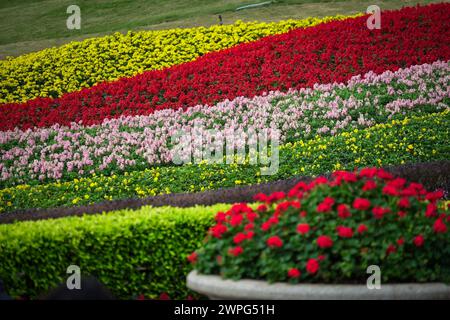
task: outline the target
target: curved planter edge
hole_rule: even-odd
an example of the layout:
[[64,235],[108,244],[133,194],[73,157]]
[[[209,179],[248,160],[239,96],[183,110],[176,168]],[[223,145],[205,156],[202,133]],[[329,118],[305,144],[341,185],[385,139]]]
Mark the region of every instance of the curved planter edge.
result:
[[442,283],[418,283],[382,284],[380,289],[369,289],[364,285],[340,284],[300,284],[294,285],[286,283],[277,283],[269,284],[268,282],[260,280],[242,280],[236,281],[223,279],[219,276],[215,275],[206,275],[198,274],[196,270],[192,270],[187,277],[187,286],[192,290],[207,296],[211,299],[216,300],[332,300],[394,300],[403,299],[407,300],[426,299],[446,299],[450,300],[450,285]]

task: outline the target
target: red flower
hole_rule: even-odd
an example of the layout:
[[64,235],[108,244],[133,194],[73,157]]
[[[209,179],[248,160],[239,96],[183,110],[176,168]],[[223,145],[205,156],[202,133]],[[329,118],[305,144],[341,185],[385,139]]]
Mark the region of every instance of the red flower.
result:
[[230,225],[234,227],[238,226],[242,223],[243,219],[243,216],[240,214],[236,214],[232,216],[230,221]]
[[243,248],[239,246],[237,246],[233,248],[230,248],[228,252],[230,252],[228,253],[234,256],[237,256],[243,253]]
[[336,228],[339,236],[343,238],[351,238],[353,236],[353,232],[352,228],[343,226],[339,226]]
[[413,242],[416,247],[420,247],[423,246],[424,242],[424,238],[423,235],[419,234],[421,235],[417,235],[413,240]]
[[401,218],[405,217],[407,215],[405,211],[398,211],[397,215]]
[[430,201],[433,202],[442,198],[444,194],[442,190],[438,190],[438,191],[427,193],[425,198]]
[[257,211],[262,212],[268,211],[267,210],[267,206],[262,204],[257,207]]
[[334,176],[345,181],[346,182],[355,182],[357,181],[357,177],[353,172],[343,171],[336,171],[333,173],[333,177]]
[[144,294],[140,294],[137,298],[137,300],[142,300],[140,301],[145,300],[145,295]]
[[254,224],[252,223],[247,223],[249,224],[245,225],[244,230],[246,231],[253,230],[254,226]]
[[369,209],[369,208],[371,204],[369,200],[368,199],[360,198],[356,198],[353,203],[353,208],[357,209],[358,210],[365,210]]
[[251,211],[249,212],[248,212],[246,216],[248,221],[252,222],[258,217],[258,213],[257,215],[255,212]]
[[363,191],[368,191],[376,188],[377,186],[375,182],[376,181],[371,180],[367,180],[362,188]]
[[285,198],[286,196],[284,192],[276,192],[272,193],[272,194],[268,196],[268,202],[275,202]]
[[[268,198],[265,194],[261,193],[259,193],[257,194],[252,198],[256,201],[263,202],[268,202]],[[259,207],[258,208],[259,210]]]
[[194,252],[190,254],[187,258],[187,260],[191,263],[195,263],[197,260],[198,255],[196,254],[198,253]]
[[386,251],[386,255],[388,255],[396,252],[397,251],[396,247],[392,244],[390,244],[387,249]]
[[248,231],[246,234],[246,238],[250,240],[251,239],[253,238],[254,234],[254,232],[252,231]]
[[280,237],[276,236],[271,236],[267,241],[267,245],[272,248],[278,248],[282,246],[283,244],[283,242]]
[[297,225],[297,232],[300,234],[305,234],[309,232],[310,228],[309,224],[305,223],[304,223]]
[[306,217],[307,216],[307,212],[305,211],[301,211],[300,213],[300,217]]
[[402,237],[398,239],[397,242],[398,246],[402,246],[404,243],[404,238]]
[[393,186],[387,185],[383,188],[382,192],[383,194],[392,196],[396,196],[400,195],[400,191],[395,187]]
[[436,220],[433,226],[433,229],[435,233],[443,233],[447,232],[447,227],[443,220],[439,218],[439,219]]
[[224,222],[226,218],[226,214],[223,212],[218,212],[215,217],[216,222],[221,223],[219,222]]
[[319,269],[319,264],[317,260],[313,258],[309,259],[306,265],[306,269],[309,274],[316,274]]
[[317,208],[317,212],[329,212],[334,204],[335,202],[335,200],[331,197],[327,197],[319,204],[318,204]]
[[227,231],[227,227],[225,225],[221,224],[217,224],[211,228],[211,232],[212,236],[217,238],[221,238],[222,234],[226,232]]
[[317,245],[322,248],[328,248],[332,246],[333,245],[333,241],[332,240],[329,236],[322,235],[318,237],[316,241]]
[[170,300],[170,296],[166,293],[162,293],[159,298],[159,300]]
[[247,235],[241,232],[238,233],[234,236],[233,241],[235,244],[239,244],[240,243],[247,239]]
[[362,224],[360,224],[357,229],[357,231],[360,235],[361,234],[367,231],[368,229],[366,225]]
[[398,202],[398,207],[401,208],[408,208],[410,207],[410,203],[409,198],[406,197],[402,197]]
[[316,258],[320,261],[321,261],[325,260],[325,256],[324,255],[320,255]]
[[383,169],[382,168],[377,170],[377,176],[382,179],[387,180],[393,179],[393,176],[389,173]]
[[261,228],[261,230],[266,231],[270,229],[271,225],[267,220],[266,222],[262,223]]
[[272,216],[268,219],[268,223],[272,225],[280,223],[279,222],[278,216],[272,215],[274,216]]
[[429,218],[437,215],[437,206],[433,203],[429,203],[426,208],[426,211],[425,216]]
[[301,273],[299,270],[300,269],[295,268],[291,268],[288,272],[288,277],[291,278],[296,278],[300,277]]
[[338,216],[343,219],[350,217],[351,215],[349,208],[344,204],[340,204],[337,206]]
[[376,176],[377,174],[378,169],[376,168],[364,168],[359,172],[359,176],[361,177],[372,178]]
[[374,214],[375,219],[379,219],[383,218],[383,217],[386,213],[390,212],[390,209],[386,208],[378,207],[374,207],[372,210],[373,216]]

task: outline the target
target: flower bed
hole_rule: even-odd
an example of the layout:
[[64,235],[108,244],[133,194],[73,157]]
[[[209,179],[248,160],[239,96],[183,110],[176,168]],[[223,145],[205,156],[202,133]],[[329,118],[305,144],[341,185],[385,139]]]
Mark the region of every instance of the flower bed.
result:
[[261,279],[269,282],[308,283],[366,283],[367,276],[366,269],[372,265],[380,266],[382,283],[417,282],[450,282],[450,234],[448,230],[450,222],[450,211],[447,205],[442,208],[438,201],[443,196],[442,192],[427,192],[420,183],[409,183],[403,179],[394,177],[382,169],[366,168],[357,172],[335,171],[331,179],[320,177],[308,184],[301,182],[287,193],[275,192],[270,195],[258,194],[254,199],[264,203],[255,210],[244,203],[234,205],[226,211],[217,212],[216,223],[209,231],[208,238],[202,247],[188,257],[200,274],[217,275],[235,280],[244,279]]
[[[402,69],[395,72],[386,71],[379,75],[371,73],[353,78],[347,84],[316,85],[313,90],[303,89],[286,93],[276,92],[252,98],[241,97],[212,106],[198,106],[190,108],[185,112],[170,110],[158,111],[148,116],[128,117],[105,121],[100,125],[41,128],[34,130],[0,132],[0,185],[7,186],[23,183],[49,182],[55,180],[66,181],[95,173],[108,175],[115,172],[142,170],[152,165],[169,164],[173,161],[171,150],[171,135],[179,129],[191,133],[194,127],[202,125],[203,129],[214,129],[221,132],[259,130],[269,127],[280,129],[281,143],[292,142],[299,139],[308,139],[317,135],[335,135],[346,130],[359,129],[416,114],[437,112],[450,106],[450,88],[448,81],[450,74],[450,62],[436,62]],[[207,141],[205,136],[203,144]]]
[[58,97],[65,93],[79,90],[103,81],[110,81],[127,76],[132,76],[147,70],[160,69],[193,60],[206,53],[231,47],[240,43],[254,41],[269,35],[283,33],[295,28],[302,28],[337,19],[345,19],[345,16],[318,18],[308,18],[301,20],[290,20],[273,23],[260,23],[256,22],[244,23],[239,21],[232,25],[151,31],[128,32],[127,34],[116,33],[105,37],[92,38],[79,42],[73,42],[57,48],[51,48],[2,61],[0,61],[0,103],[25,101],[37,97]]
[[[268,194],[279,191],[287,192],[299,182],[309,183],[314,177],[301,175],[286,179],[245,186],[237,186],[229,188],[223,188],[216,190],[209,190],[202,192],[165,194],[143,198],[131,198],[106,201],[85,205],[66,207],[36,208],[11,211],[0,214],[0,225],[20,221],[39,220],[75,216],[128,209],[136,209],[146,206],[161,207],[159,206],[190,207],[198,205],[207,206],[219,203],[225,203],[230,204],[244,202],[252,202],[254,194],[262,192]],[[416,181],[422,184],[429,190],[443,190],[447,200],[450,193],[450,160],[442,160],[422,163],[411,163],[384,167],[387,171],[394,175],[410,181]]]
[[448,144],[450,112],[447,110],[440,113],[391,121],[387,124],[376,125],[367,129],[341,133],[335,136],[317,137],[310,140],[286,144],[280,147],[279,156],[279,169],[276,174],[269,176],[260,176],[260,167],[249,163],[228,165],[206,164],[165,167],[157,167],[140,171],[126,172],[121,175],[114,174],[110,176],[96,175],[67,182],[60,182],[37,185],[20,185],[0,190],[0,212],[28,208],[42,208],[92,203],[105,200],[139,197],[167,193],[190,192],[279,180],[299,175],[317,175],[336,170],[365,166],[378,166],[439,160],[445,160],[449,158]]
[[5,104],[0,107],[0,129],[4,131],[15,127],[26,128],[50,126],[56,123],[63,124],[81,121],[86,125],[100,123],[106,118],[115,118],[121,115],[139,115],[150,114],[156,110],[185,108],[199,104],[212,104],[239,96],[252,96],[272,90],[286,91],[291,88],[311,87],[317,83],[343,82],[355,75],[371,71],[378,73],[420,63],[429,63],[450,58],[450,50],[446,44],[450,32],[448,3],[423,7],[409,8],[383,13],[384,29],[371,31],[366,28],[366,17],[331,22],[306,29],[294,30],[286,34],[273,36],[215,53],[208,54],[192,62],[161,70],[151,71],[129,78],[125,78],[112,83],[104,83],[78,92],[66,94],[56,99],[40,98],[21,104]]

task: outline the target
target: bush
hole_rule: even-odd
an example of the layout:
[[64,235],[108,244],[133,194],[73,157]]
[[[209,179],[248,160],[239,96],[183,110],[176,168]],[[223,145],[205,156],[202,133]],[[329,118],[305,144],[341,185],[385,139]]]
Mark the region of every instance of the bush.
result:
[[34,222],[24,222],[7,225],[0,225],[0,277],[4,282],[7,292],[14,297],[22,296],[35,297],[67,279],[66,268],[73,263],[81,268],[81,274],[94,276],[110,289],[117,298],[128,298],[143,294],[147,297],[156,298],[164,291],[172,298],[187,298],[188,290],[185,285],[185,277],[191,268],[186,259],[189,253],[198,248],[213,222],[214,212],[225,209],[225,205],[216,205],[209,207],[174,208],[168,207],[153,208],[144,207],[136,211],[125,210],[113,212],[107,214],[78,217],[72,217]]
[[211,228],[205,245],[189,257],[199,272],[205,274],[219,274],[226,278],[239,279],[243,278],[260,279],[275,282],[365,283],[367,277],[366,270],[369,265],[376,265],[381,267],[382,282],[428,282],[441,281],[450,282],[450,235],[448,228],[450,217],[448,208],[438,208],[442,192],[427,192],[420,183],[407,183],[403,178],[395,178],[383,169],[367,168],[357,173],[341,171],[334,172],[331,179],[320,177],[307,184],[302,181],[287,193],[276,192],[268,196],[259,193],[254,200],[266,202],[255,210],[244,204],[236,204],[225,212],[218,212],[215,218],[217,223]]

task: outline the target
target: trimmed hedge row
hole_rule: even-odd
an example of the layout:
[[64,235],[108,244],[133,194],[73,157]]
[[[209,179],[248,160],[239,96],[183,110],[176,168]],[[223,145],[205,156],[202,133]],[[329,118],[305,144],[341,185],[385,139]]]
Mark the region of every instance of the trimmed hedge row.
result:
[[219,204],[211,207],[200,207],[182,208],[162,207],[158,208],[144,207],[137,211],[125,210],[96,215],[30,222],[23,222],[7,225],[0,225],[0,277],[4,282],[6,291],[13,297],[36,297],[67,279],[66,271],[69,265],[79,265],[82,275],[94,275],[119,298],[129,298],[142,294],[150,298],[156,298],[165,291],[171,298],[185,299],[189,293],[185,285],[185,277],[191,269],[186,259],[189,254],[199,247],[213,221],[215,212],[226,209],[229,205]]
[[[65,207],[38,209],[39,208],[20,210],[0,214],[0,224],[5,223],[11,223],[15,221],[37,220],[70,216],[78,216],[86,214],[93,214],[124,209],[137,209],[148,204],[154,207],[166,206],[183,207],[191,207],[197,205],[209,206],[218,203],[228,203],[251,202],[254,195],[261,192],[268,194],[278,191],[288,192],[292,188],[301,181],[308,182],[314,178],[307,176],[297,176],[292,178],[254,185],[244,186],[193,193],[188,193],[166,194],[144,198],[142,199],[136,198],[108,201],[87,205],[71,207]],[[444,196],[448,198],[450,191],[450,162],[449,160],[421,163],[412,163],[401,165],[385,167],[384,169],[394,175],[405,179],[409,181],[415,181],[421,183],[429,190],[434,190],[441,189],[445,192]],[[328,177],[329,173],[324,176]]]

